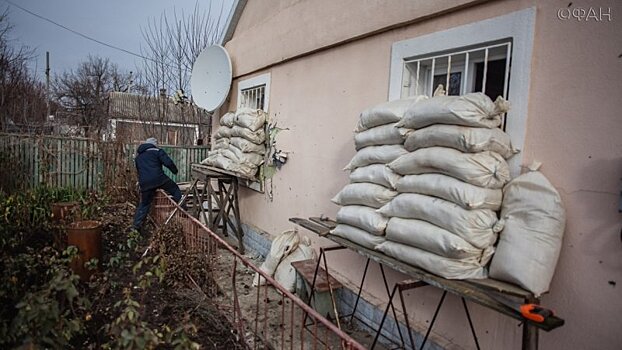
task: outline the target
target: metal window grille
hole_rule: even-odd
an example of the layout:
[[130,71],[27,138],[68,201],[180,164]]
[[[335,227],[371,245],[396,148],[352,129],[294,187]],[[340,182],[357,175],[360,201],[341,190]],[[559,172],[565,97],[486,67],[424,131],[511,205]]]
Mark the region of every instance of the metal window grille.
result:
[[460,95],[472,92],[482,92],[494,99],[500,95],[507,99],[512,45],[511,41],[505,41],[475,47],[458,49],[450,52],[435,53],[423,56],[410,58],[404,61],[405,65],[402,88],[402,97],[417,95],[425,95],[432,96],[437,87],[442,84],[449,95]]
[[240,107],[246,107],[256,109],[264,109],[265,105],[265,85],[256,86],[251,88],[245,89],[241,91],[241,96]]

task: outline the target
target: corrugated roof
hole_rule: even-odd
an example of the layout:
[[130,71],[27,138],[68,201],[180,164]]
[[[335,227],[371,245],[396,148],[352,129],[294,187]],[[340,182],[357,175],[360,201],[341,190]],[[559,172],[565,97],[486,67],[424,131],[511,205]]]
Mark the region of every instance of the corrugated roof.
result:
[[157,97],[119,92],[111,92],[109,96],[109,104],[108,111],[110,116],[114,118],[120,118],[150,121],[162,121],[186,123],[198,123],[201,118],[207,119],[209,112],[195,105],[187,103],[183,104],[175,104],[172,98],[166,97]]

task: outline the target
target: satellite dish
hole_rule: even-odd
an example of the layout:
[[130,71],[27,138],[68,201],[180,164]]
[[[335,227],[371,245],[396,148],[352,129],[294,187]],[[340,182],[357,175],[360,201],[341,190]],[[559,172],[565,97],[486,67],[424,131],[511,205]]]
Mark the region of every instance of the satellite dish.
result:
[[190,80],[193,98],[197,105],[209,111],[214,111],[222,105],[228,95],[230,89],[232,78],[232,67],[230,58],[224,47],[217,45],[213,45],[203,50],[197,58],[193,66]]

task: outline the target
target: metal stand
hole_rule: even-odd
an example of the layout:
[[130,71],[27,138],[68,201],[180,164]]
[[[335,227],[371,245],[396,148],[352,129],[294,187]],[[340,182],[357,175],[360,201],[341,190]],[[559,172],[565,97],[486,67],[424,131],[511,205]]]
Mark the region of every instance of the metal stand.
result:
[[[337,225],[335,221],[321,217],[312,217],[308,219],[296,218],[289,218],[290,221],[329,239],[340,246],[323,249],[327,251],[348,248],[368,258],[352,315],[343,316],[353,319],[367,272],[370,258],[375,261],[382,267],[384,265],[412,277],[413,279],[397,283],[390,294],[384,272],[383,279],[389,300],[379,330],[372,346],[376,343],[379,337],[387,338],[381,334],[381,330],[390,308],[397,323],[396,313],[393,303],[394,293],[399,292],[401,304],[409,334],[410,346],[415,350],[415,344],[412,335],[404,301],[402,291],[427,285],[441,289],[443,292],[430,325],[423,340],[422,349],[425,344],[448,292],[461,298],[470,328],[477,348],[479,349],[479,343],[467,305],[466,300],[476,303],[517,320],[521,322],[523,331],[522,344],[522,350],[538,350],[538,329],[550,331],[564,325],[564,320],[554,315],[548,317],[542,322],[537,323],[524,317],[511,300],[506,301],[507,297],[520,298],[522,303],[529,304],[539,304],[539,299],[529,292],[510,284],[490,279],[476,280],[454,280],[446,279],[378,252],[339,237],[326,234]],[[403,348],[405,342],[398,326]],[[370,325],[360,320],[364,324],[373,329]]]
[[[238,178],[233,175],[220,172],[212,168],[200,167],[194,165],[192,169],[192,178],[202,180],[204,184],[203,188],[196,186],[194,193],[196,200],[197,207],[194,212],[197,217],[200,213],[208,226],[213,232],[220,228],[223,235],[228,237],[228,227],[232,228],[238,241],[238,251],[244,255],[243,234],[240,217],[238,190],[239,189]],[[203,206],[203,202],[207,202],[207,211]],[[230,217],[233,213],[233,219]]]

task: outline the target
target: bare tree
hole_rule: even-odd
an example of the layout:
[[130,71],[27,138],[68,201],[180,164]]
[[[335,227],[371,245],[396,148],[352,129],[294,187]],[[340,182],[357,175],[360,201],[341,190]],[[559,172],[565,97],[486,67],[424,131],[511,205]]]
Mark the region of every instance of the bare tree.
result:
[[8,20],[8,9],[0,15],[0,117],[2,129],[6,130],[11,126],[19,125],[21,130],[27,126],[31,129],[42,124],[46,119],[47,102],[45,88],[28,69],[28,61],[34,56],[34,51],[25,46],[12,42],[10,35],[12,27]]
[[107,109],[110,91],[128,91],[132,77],[127,73],[121,72],[116,64],[112,63],[106,58],[89,56],[87,60],[79,64],[76,70],[71,70],[55,77],[54,82],[54,93],[57,100],[63,110],[74,122],[83,127],[88,135],[95,134],[99,135],[108,122]]
[[141,50],[145,58],[143,62],[143,69],[146,85],[150,88],[153,95],[159,94],[161,90],[189,92],[189,82],[192,66],[202,49],[217,42],[222,34],[222,27],[219,23],[223,13],[222,5],[217,17],[211,10],[201,11],[197,2],[191,15],[186,15],[182,10],[179,15],[175,9],[171,15],[164,12],[159,19],[152,18],[148,22],[147,26],[142,29],[142,33],[146,46]]

